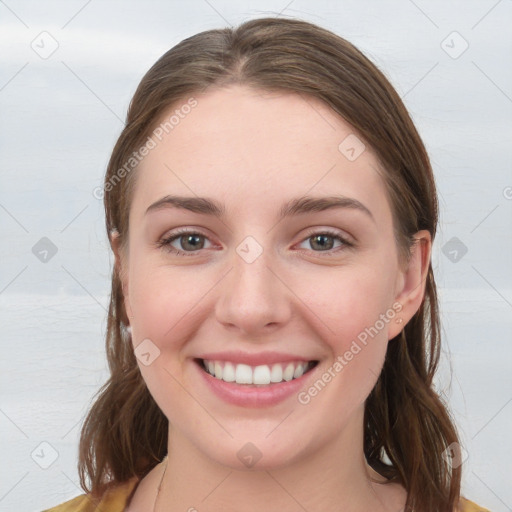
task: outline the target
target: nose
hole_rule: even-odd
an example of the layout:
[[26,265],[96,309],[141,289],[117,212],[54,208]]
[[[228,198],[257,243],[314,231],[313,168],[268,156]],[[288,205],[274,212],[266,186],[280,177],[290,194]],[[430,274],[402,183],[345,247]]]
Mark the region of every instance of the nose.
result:
[[272,267],[271,256],[264,250],[254,261],[246,260],[235,252],[233,256],[231,269],[225,277],[219,284],[220,290],[215,309],[217,321],[233,332],[238,330],[238,334],[253,338],[266,335],[287,323],[291,315],[292,302],[291,300],[292,294],[282,278]]

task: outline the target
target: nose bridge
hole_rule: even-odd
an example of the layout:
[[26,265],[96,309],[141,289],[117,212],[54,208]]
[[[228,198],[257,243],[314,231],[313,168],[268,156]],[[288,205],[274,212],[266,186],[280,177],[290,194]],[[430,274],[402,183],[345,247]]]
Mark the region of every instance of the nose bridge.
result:
[[224,324],[238,327],[241,331],[256,334],[259,329],[268,328],[270,324],[275,325],[283,323],[289,314],[290,305],[287,300],[286,288],[275,275],[272,269],[275,265],[275,255],[271,248],[266,248],[253,237],[248,236],[234,249],[231,260],[231,270],[221,286],[221,297],[217,300],[216,313],[218,321]]

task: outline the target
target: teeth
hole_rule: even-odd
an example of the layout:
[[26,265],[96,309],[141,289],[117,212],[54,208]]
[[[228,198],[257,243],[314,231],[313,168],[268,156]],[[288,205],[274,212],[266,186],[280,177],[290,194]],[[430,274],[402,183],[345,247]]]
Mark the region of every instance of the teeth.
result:
[[289,363],[286,367],[283,373],[283,378],[285,381],[289,381],[293,379],[295,367],[294,367],[293,363]]
[[268,385],[272,383],[279,383],[285,381],[289,381],[301,377],[310,366],[310,364],[302,362],[276,364],[270,365],[261,365],[254,367],[244,364],[234,364],[230,362],[212,361],[203,360],[203,366],[206,371],[216,378],[228,382],[236,382],[237,384],[262,385]]
[[235,382],[236,379],[235,368],[233,364],[229,362],[226,362],[224,366],[222,376],[222,380],[226,381],[227,382]]
[[304,368],[303,365],[298,365],[295,369],[294,373],[293,374],[293,378],[298,378],[302,376],[304,372]]
[[237,364],[235,372],[235,379],[236,383],[241,384],[253,384],[252,368],[250,366],[243,364]]
[[215,362],[214,367],[214,373],[216,378],[221,379],[223,378],[223,370],[221,365],[219,362]]
[[256,367],[255,368],[253,374],[253,384],[257,384],[261,385],[266,384],[270,384],[270,370],[269,366],[265,365],[261,365]]
[[282,381],[283,379],[283,372],[282,368],[280,364],[273,364],[270,377],[270,381],[274,383],[278,383]]

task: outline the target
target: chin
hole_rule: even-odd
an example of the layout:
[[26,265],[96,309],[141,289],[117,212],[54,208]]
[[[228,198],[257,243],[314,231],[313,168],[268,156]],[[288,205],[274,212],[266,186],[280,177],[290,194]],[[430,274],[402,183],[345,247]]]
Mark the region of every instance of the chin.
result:
[[[216,463],[237,471],[259,471],[279,469],[291,465],[300,459],[307,456],[309,452],[315,449],[314,443],[307,441],[304,432],[297,431],[297,435],[293,436],[288,432],[274,432],[269,435],[269,429],[264,433],[259,432],[251,435],[250,431],[246,431],[245,435],[238,435],[233,432],[233,438],[216,440],[212,438],[208,439],[208,444],[204,443],[204,438],[197,442],[196,446],[203,454]],[[317,443],[322,440],[316,439]]]

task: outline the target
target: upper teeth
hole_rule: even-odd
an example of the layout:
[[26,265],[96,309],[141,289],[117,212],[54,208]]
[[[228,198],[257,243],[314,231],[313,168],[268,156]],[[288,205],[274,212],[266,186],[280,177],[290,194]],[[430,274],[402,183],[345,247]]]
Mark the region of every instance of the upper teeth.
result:
[[295,378],[301,377],[308,367],[310,363],[302,362],[278,363],[270,365],[261,365],[253,367],[245,364],[234,364],[230,362],[203,360],[204,366],[211,375],[226,382],[235,382],[238,384],[248,384],[263,385],[285,381],[289,381]]

